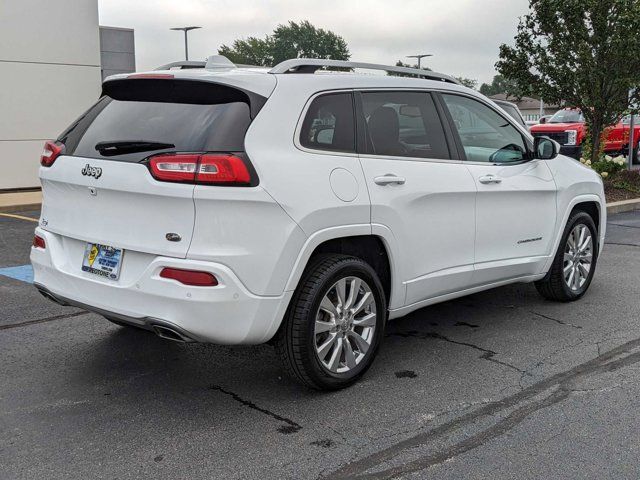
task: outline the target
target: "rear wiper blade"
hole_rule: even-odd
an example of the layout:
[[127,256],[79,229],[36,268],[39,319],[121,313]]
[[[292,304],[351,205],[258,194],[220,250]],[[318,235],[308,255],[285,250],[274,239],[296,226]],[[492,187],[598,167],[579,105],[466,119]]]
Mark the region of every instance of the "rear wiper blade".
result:
[[114,141],[100,142],[95,145],[95,150],[104,156],[109,156],[139,152],[152,151],[164,149],[175,148],[174,144],[161,142],[138,140],[125,140],[121,141]]

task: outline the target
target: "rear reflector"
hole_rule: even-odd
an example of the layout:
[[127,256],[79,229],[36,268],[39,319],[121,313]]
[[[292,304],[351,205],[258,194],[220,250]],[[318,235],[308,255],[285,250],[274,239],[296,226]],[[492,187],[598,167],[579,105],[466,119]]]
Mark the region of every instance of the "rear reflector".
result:
[[46,244],[44,239],[41,237],[37,235],[35,235],[32,243],[33,247],[38,248],[44,249],[46,248]]
[[177,154],[175,155],[159,155],[150,158],[149,165],[153,177],[162,181],[219,185],[247,185],[251,183],[251,175],[245,163],[240,157],[230,154]]
[[46,141],[44,147],[41,157],[40,161],[42,166],[49,167],[51,166],[62,151],[65,146],[61,144],[59,145],[52,141]]
[[186,285],[197,286],[214,286],[218,285],[218,281],[214,275],[208,272],[170,268],[166,267],[160,273],[160,277],[175,280]]

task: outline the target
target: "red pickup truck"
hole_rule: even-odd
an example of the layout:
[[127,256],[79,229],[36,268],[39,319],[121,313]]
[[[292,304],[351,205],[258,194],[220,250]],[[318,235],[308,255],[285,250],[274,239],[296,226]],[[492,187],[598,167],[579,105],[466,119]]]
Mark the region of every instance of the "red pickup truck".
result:
[[[545,123],[532,126],[531,131],[532,136],[546,136],[560,143],[562,154],[579,159],[581,154],[586,129],[584,117],[579,109],[566,108],[557,112]],[[606,137],[604,149],[605,153],[612,155],[620,154],[627,155],[630,129],[630,116],[626,115],[616,125],[606,128]],[[638,147],[640,140],[640,116],[636,116],[634,122],[634,140],[633,159],[634,163],[638,163]]]

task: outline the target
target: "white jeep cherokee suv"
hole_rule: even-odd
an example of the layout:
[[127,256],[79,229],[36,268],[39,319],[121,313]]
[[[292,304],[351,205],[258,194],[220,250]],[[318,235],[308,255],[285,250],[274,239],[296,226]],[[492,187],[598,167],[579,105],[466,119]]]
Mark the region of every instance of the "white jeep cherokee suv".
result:
[[[109,77],[103,84],[102,98],[54,141],[46,143],[40,170],[44,202],[31,253],[37,288],[50,300],[100,313],[116,324],[148,329],[167,339],[228,344],[273,343],[289,372],[310,387],[333,390],[353,383],[369,368],[383,339],[386,321],[431,304],[514,282],[533,282],[544,297],[562,302],[579,299],[590,286],[605,234],[605,200],[600,176],[576,161],[558,154],[558,144],[546,138],[535,138],[488,99],[447,76],[427,71],[359,63],[302,59],[286,61],[270,70],[239,68],[219,58],[199,67]],[[357,68],[389,71],[398,75],[344,73]]]

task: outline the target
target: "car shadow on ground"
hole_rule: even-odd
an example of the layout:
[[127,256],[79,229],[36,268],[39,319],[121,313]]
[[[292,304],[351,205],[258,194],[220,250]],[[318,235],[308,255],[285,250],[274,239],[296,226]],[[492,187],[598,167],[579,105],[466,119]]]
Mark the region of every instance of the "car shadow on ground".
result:
[[[96,316],[96,320],[105,322],[108,334],[99,336],[88,345],[72,381],[80,385],[95,381],[108,390],[118,389],[123,398],[129,397],[126,391],[132,384],[137,392],[129,398],[139,401],[141,395],[168,397],[181,394],[186,390],[221,390],[234,393],[237,389],[259,398],[278,389],[283,398],[312,398],[326,394],[307,389],[286,376],[272,347],[268,345],[250,346],[229,346],[176,343],[158,338],[153,333],[129,327],[124,328],[113,325]],[[468,350],[470,357],[488,361],[518,373],[524,369],[513,364],[511,352],[500,352],[497,347],[526,337],[525,322],[537,322],[535,328],[571,326],[570,322],[541,313],[552,304],[541,299],[531,285],[513,285],[424,308],[389,323],[380,354],[362,381],[369,385],[386,381],[386,377],[412,379],[449,359],[460,361],[446,353],[446,346]],[[198,395],[189,400],[197,402]]]

